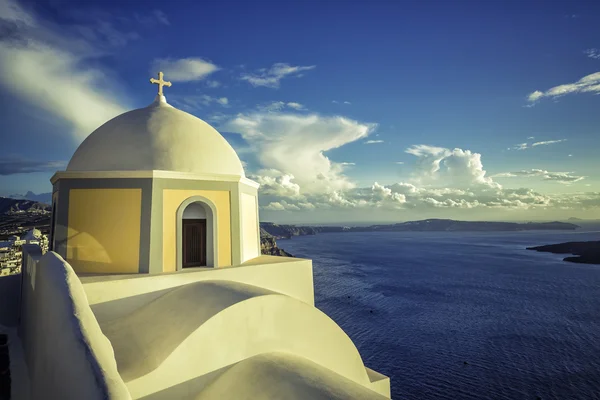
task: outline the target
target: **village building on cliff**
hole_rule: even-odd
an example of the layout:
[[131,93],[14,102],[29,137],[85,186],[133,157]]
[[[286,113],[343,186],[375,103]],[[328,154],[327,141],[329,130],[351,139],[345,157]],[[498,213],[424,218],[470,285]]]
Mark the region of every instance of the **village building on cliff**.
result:
[[162,90],[170,85],[159,72],[158,94],[151,105],[125,113],[103,124],[80,144],[65,170],[53,175],[52,216],[50,251],[42,256],[39,246],[23,245],[23,272],[16,279],[0,280],[0,299],[15,306],[0,312],[0,324],[16,327],[11,337],[15,366],[22,351],[23,364],[13,372],[13,393],[28,384],[31,399],[370,399],[390,398],[390,378],[366,367],[355,345],[337,324],[314,306],[312,260],[260,255],[258,184],[245,177],[242,163],[229,143],[209,124],[168,104]]

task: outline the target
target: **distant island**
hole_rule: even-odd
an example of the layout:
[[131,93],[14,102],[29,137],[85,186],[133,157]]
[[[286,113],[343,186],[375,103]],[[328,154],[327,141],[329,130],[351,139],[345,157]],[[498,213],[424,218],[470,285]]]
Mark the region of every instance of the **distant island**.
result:
[[548,252],[556,254],[571,254],[575,256],[563,258],[564,261],[589,264],[600,264],[600,241],[589,241],[587,242],[570,242],[541,246],[529,247],[526,249],[542,252]]
[[294,236],[310,235],[314,235],[318,233],[341,232],[400,232],[404,231],[419,232],[436,232],[440,231],[451,232],[457,231],[462,232],[468,232],[468,231],[479,232],[524,231],[537,230],[574,230],[579,228],[579,226],[571,223],[559,222],[533,222],[523,223],[501,222],[475,221],[460,221],[448,219],[425,219],[427,220],[411,221],[401,223],[360,227],[336,226],[302,226],[278,224],[267,222],[261,222],[260,226],[265,231],[277,239],[288,239]]

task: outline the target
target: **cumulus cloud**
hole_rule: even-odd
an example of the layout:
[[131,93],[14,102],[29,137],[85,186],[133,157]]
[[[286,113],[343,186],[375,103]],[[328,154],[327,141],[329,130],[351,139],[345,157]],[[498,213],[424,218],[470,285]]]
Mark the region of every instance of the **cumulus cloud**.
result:
[[513,172],[500,173],[492,176],[494,178],[501,178],[524,177],[539,177],[547,181],[553,181],[565,184],[569,184],[583,180],[586,177],[573,175],[573,172],[550,172],[545,170],[537,169],[532,169],[528,170],[524,170]]
[[177,59],[169,58],[155,59],[152,63],[150,74],[156,74],[159,70],[165,73],[165,80],[176,82],[183,82],[198,81],[203,79],[220,69],[218,66],[211,62],[198,57]]
[[600,93],[600,71],[592,74],[588,75],[573,83],[569,83],[556,86],[544,91],[537,90],[528,95],[528,101],[533,104],[542,98],[550,97],[548,98],[555,98],[569,94],[576,93]]
[[86,27],[89,35],[82,35],[80,30],[67,26],[58,27],[40,19],[11,0],[0,0],[0,28],[3,33],[0,37],[0,84],[21,99],[69,124],[72,128],[70,132],[76,141],[80,141],[100,125],[126,110],[118,96],[119,91],[114,86],[115,79],[104,71],[87,63],[91,60],[109,53],[112,46],[124,44],[117,37],[120,33],[124,39],[128,36],[127,32],[118,31],[111,25],[97,23]]
[[0,175],[9,175],[25,173],[56,171],[65,167],[67,163],[64,161],[43,161],[33,160],[16,157],[10,157],[8,158],[0,159]]
[[457,148],[452,150],[440,147],[425,145],[414,145],[405,150],[406,153],[411,154],[417,157],[414,181],[424,184],[443,184],[448,186],[461,187],[476,185],[498,188],[500,186],[489,177],[486,177],[486,172],[483,168],[481,158],[481,154]]
[[256,112],[249,114],[241,114],[222,125],[222,129],[229,132],[239,132],[257,154],[258,161],[263,167],[276,170],[294,176],[295,181],[306,191],[322,191],[346,189],[355,186],[343,173],[343,166],[330,160],[325,154],[328,151],[366,137],[376,128],[376,124],[364,123],[342,117],[328,117],[315,114],[304,115],[285,113]]
[[[512,189],[504,188],[491,177],[487,176],[482,164],[480,154],[459,148],[451,149],[427,145],[414,145],[404,151],[416,157],[414,174],[411,181],[385,185],[377,182],[367,187],[359,187],[347,177],[342,175],[341,170],[345,163],[333,163],[324,156],[323,150],[361,139],[362,135],[339,129],[337,124],[333,124],[337,133],[311,135],[303,141],[312,144],[300,144],[301,149],[295,149],[299,143],[289,138],[303,137],[302,132],[312,131],[307,123],[298,121],[263,120],[246,116],[240,120],[239,116],[229,124],[230,130],[241,132],[254,147],[259,156],[261,165],[270,167],[250,176],[261,184],[261,206],[264,210],[294,212],[316,210],[334,210],[377,209],[392,212],[432,212],[445,209],[464,210],[480,209],[478,210],[520,211],[555,208],[565,209],[570,207],[591,208],[600,206],[600,195],[591,193],[577,195],[571,198],[564,195],[546,195],[527,188]],[[545,180],[560,182],[574,182],[581,178],[570,173],[553,172],[533,170],[509,174],[528,176],[538,176]],[[307,173],[304,167],[315,164],[321,166]],[[314,143],[322,139],[326,142],[335,142],[334,146]],[[496,177],[513,177],[507,173]],[[274,141],[278,144],[271,148],[270,141]],[[359,125],[355,121],[354,130]]]
[[249,82],[252,86],[257,87],[262,86],[272,88],[279,88],[281,79],[288,77],[299,77],[303,76],[302,72],[311,70],[317,67],[315,65],[309,66],[295,66],[285,63],[276,63],[268,69],[264,68],[259,70],[254,73],[243,73],[239,79]]

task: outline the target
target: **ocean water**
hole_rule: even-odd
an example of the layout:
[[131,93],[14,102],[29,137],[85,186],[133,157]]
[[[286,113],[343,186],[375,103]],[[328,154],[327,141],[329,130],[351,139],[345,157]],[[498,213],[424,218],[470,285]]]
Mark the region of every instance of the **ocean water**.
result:
[[340,325],[356,344],[366,365],[390,377],[393,399],[537,399],[600,399],[600,265],[586,265],[563,262],[565,256],[531,251],[524,247],[570,241],[600,240],[600,232],[519,232],[501,233],[373,232],[369,233],[330,233],[278,241],[278,245],[296,256],[313,259],[316,305]]

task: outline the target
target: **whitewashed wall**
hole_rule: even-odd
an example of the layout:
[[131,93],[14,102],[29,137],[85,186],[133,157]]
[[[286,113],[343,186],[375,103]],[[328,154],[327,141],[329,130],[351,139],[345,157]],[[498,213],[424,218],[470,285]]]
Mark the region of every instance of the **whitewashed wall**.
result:
[[32,399],[74,399],[101,399],[128,400],[132,398],[118,372],[112,346],[101,330],[91,310],[81,283],[70,265],[56,253],[50,251],[40,258],[39,246],[24,246],[23,283],[20,334],[27,362],[31,386]]

